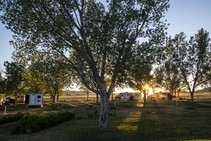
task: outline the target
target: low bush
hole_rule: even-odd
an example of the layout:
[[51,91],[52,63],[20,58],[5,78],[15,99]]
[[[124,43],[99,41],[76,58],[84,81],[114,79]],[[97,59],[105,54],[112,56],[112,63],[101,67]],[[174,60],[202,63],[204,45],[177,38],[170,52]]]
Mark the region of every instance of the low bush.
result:
[[91,118],[99,116],[97,114],[97,112],[98,114],[97,109],[91,110],[89,109],[87,112],[87,118]]
[[0,124],[2,124],[16,121],[20,119],[24,116],[24,113],[23,112],[19,112],[16,114],[11,114],[5,115],[0,117]]
[[12,129],[12,133],[14,134],[31,133],[36,132],[49,127],[53,126],[57,124],[74,118],[75,116],[75,114],[70,112],[59,113],[53,114],[44,115],[41,113],[34,113],[30,112],[26,114],[25,114],[23,118],[20,119]]

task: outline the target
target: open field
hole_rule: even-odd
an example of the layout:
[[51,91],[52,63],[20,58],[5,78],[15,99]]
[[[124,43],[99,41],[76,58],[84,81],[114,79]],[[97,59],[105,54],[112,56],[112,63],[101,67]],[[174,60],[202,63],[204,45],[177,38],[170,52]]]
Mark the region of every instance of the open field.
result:
[[[0,141],[16,140],[19,141],[56,141],[60,140],[64,141],[103,140],[108,141],[115,140],[120,141],[141,140],[145,141],[152,140],[211,140],[211,102],[209,101],[191,104],[186,101],[179,101],[179,106],[176,106],[175,102],[167,101],[154,101],[148,102],[147,106],[144,109],[141,102],[117,102],[117,108],[113,110],[113,102],[110,103],[109,117],[110,125],[109,129],[104,131],[98,130],[99,104],[96,109],[86,109],[86,102],[83,102],[83,99],[78,99],[76,100],[63,102],[63,106],[60,102],[55,105],[47,104],[42,108],[29,108],[24,104],[19,104],[17,108],[12,110],[13,112],[22,111],[38,111],[48,113],[46,112],[70,111],[74,112],[76,115],[75,119],[62,123],[50,128],[45,129],[39,132],[31,134],[22,134],[14,135],[10,133],[10,129],[14,126],[15,122],[6,124],[0,125]],[[71,103],[78,101],[78,104],[72,105]],[[7,109],[10,110],[11,106]]]
[[[197,100],[203,100],[210,99],[211,101],[211,93],[209,92],[199,92],[201,93],[196,92],[195,94],[194,92],[194,99]],[[190,93],[180,93],[179,96],[186,99],[192,99],[190,97]]]
[[[94,104],[97,100],[97,98],[95,94],[90,94],[87,99],[87,95],[83,94],[84,95],[65,95],[59,96],[59,100],[57,101],[62,102],[75,102],[73,101],[78,102],[83,102],[83,103],[88,100],[90,102],[94,102]],[[47,96],[44,96],[44,102],[52,102],[52,100],[49,95],[45,95]],[[114,94],[113,96],[113,100],[115,100],[115,96],[119,94]],[[112,96],[111,94],[110,101],[112,101]],[[100,103],[100,95],[98,98],[98,99]]]
[[[59,97],[59,102],[71,102],[76,101],[80,102],[83,101],[87,101],[87,95],[85,94],[69,94],[67,95],[63,95]],[[198,101],[199,100],[211,100],[211,96],[210,92],[199,92],[201,93],[196,92],[194,95],[194,99]],[[179,94],[179,98],[180,97],[184,99],[189,100],[191,99],[190,94],[191,93],[186,93],[182,92]],[[88,101],[96,102],[97,99],[95,94],[90,94],[88,97]],[[44,96],[44,102],[52,102],[52,98],[51,100],[50,96]],[[113,100],[115,100],[115,96],[120,94],[117,93],[113,95]],[[112,100],[112,96],[111,94],[110,101]],[[100,98],[99,96],[99,100],[100,102]]]

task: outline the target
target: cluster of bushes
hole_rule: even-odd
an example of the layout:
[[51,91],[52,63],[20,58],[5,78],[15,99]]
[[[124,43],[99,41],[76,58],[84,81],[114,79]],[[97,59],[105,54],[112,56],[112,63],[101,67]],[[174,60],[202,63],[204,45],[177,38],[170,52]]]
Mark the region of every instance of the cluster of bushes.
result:
[[87,118],[91,118],[99,116],[97,114],[97,109],[93,109],[95,110],[91,110],[87,111]]
[[24,115],[24,113],[23,112],[19,112],[16,114],[11,114],[5,115],[0,117],[0,124],[2,124],[12,122],[17,121],[23,117]]
[[36,113],[28,112],[30,113],[26,113],[16,124],[12,129],[12,133],[15,134],[27,133],[31,133],[36,132],[49,127],[53,126],[57,124],[74,118],[75,116],[75,114],[70,112],[61,113],[57,113],[45,115],[41,113]]

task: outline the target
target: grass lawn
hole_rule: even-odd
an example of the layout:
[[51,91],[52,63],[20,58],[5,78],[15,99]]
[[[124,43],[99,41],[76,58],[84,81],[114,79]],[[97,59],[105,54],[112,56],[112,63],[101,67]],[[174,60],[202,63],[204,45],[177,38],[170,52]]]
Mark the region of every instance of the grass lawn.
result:
[[15,123],[11,123],[0,125],[0,141],[3,140],[7,141],[9,140],[42,141],[56,141],[60,140],[65,141],[80,141],[93,140],[126,141],[141,140],[145,141],[152,140],[207,140],[211,139],[211,107],[208,105],[198,104],[196,103],[192,105],[187,102],[179,102],[179,106],[176,106],[175,102],[169,102],[166,101],[162,102],[150,102],[145,108],[141,107],[142,103],[132,102],[127,102],[117,103],[117,108],[109,110],[109,115],[110,128],[102,131],[98,129],[98,122],[99,110],[97,107],[97,112],[93,109],[87,109],[83,107],[68,108],[76,114],[76,118],[72,120],[62,123],[58,125],[41,131],[36,133],[31,134],[19,135],[14,135],[10,133],[10,128],[12,128]]
[[186,102],[180,102],[178,107],[174,105],[170,104],[165,105],[161,103],[160,102],[157,106],[149,107],[142,109],[142,115],[139,126],[140,128],[140,136],[141,136],[143,140],[186,140],[190,139],[195,140],[206,140],[211,139],[211,107],[205,105],[193,104],[189,104]]

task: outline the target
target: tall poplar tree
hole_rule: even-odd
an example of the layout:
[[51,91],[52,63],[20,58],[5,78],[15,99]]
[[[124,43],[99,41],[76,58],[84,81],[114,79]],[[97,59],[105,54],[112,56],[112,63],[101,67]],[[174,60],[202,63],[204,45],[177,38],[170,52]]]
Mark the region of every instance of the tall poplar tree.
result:
[[[132,56],[132,51],[139,38],[147,38],[150,40],[159,40],[159,36],[164,33],[166,26],[165,21],[160,21],[169,6],[167,0],[107,0],[107,7],[101,3],[94,0],[9,0],[1,0],[1,4],[0,8],[3,13],[1,17],[3,23],[16,35],[17,35],[14,44],[17,49],[30,53],[38,49],[44,51],[57,52],[63,59],[67,66],[73,70],[80,81],[91,91],[100,95],[101,102],[101,110],[99,120],[99,128],[104,129],[109,127],[108,116],[108,104],[111,93],[115,84],[121,77],[124,71],[128,69],[127,63],[133,55]],[[87,77],[91,78],[94,85],[90,85],[87,81]],[[106,79],[111,80],[110,86],[106,87]],[[91,87],[97,85],[95,88]]]
[[179,33],[181,34],[176,35],[174,39],[168,40],[168,44],[167,44],[170,55],[171,60],[178,68],[183,78],[182,80],[183,80],[186,85],[186,87],[189,91],[191,97],[191,101],[194,102],[194,93],[197,87],[205,83],[210,80],[210,77],[208,77],[210,72],[211,66],[211,49],[210,42],[209,33],[203,29],[200,29],[197,34],[194,35],[196,36],[192,36],[189,41],[186,41],[186,38],[184,33]]
[[11,62],[5,61],[4,64],[6,71],[5,70],[6,84],[6,92],[9,94],[13,94],[15,97],[15,105],[13,106],[16,106],[17,100],[17,96],[18,94],[22,94],[24,91],[23,78],[23,74],[24,66],[16,62]]

